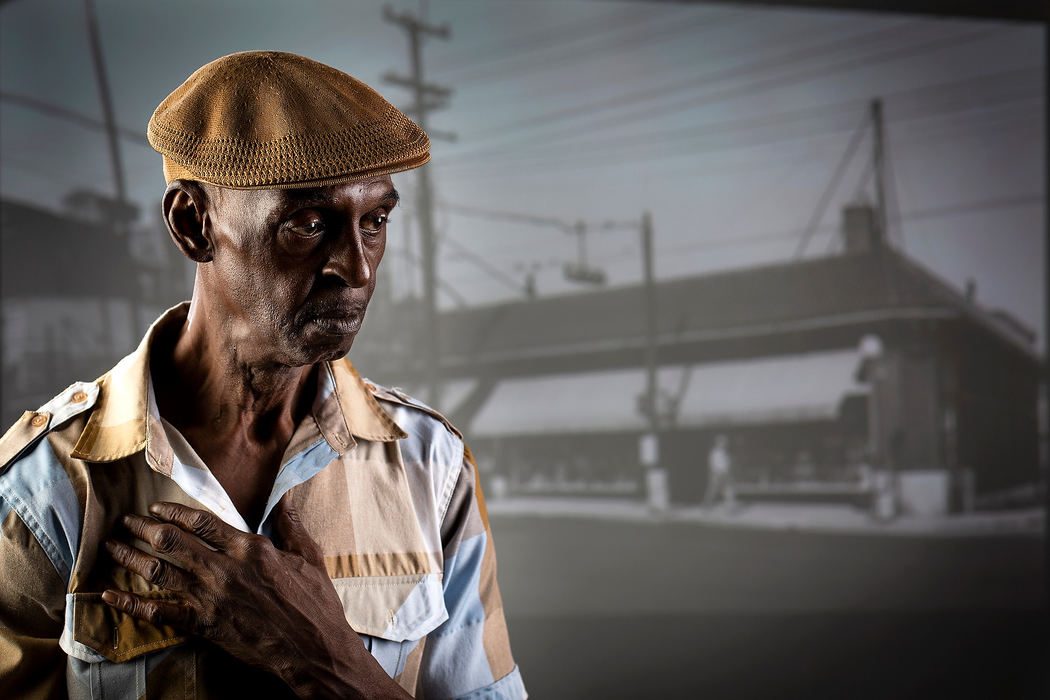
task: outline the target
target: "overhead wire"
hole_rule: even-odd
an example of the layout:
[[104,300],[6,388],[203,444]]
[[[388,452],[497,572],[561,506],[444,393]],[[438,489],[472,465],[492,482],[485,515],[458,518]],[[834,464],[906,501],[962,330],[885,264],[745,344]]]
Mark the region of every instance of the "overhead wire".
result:
[[[861,67],[865,68],[911,56],[969,43],[995,34],[996,30],[971,32],[944,37],[938,40],[925,40],[918,43],[854,57],[831,65],[812,66],[783,75],[766,76],[749,83],[699,95],[688,96],[669,105],[660,106],[660,115],[720,102],[752,94],[765,89],[778,89],[793,84],[807,81],[817,77],[823,77]],[[589,133],[652,118],[652,108],[647,106],[645,110],[612,115],[591,120],[584,126]],[[572,127],[543,135],[547,141],[569,139],[579,134],[579,127]],[[460,157],[478,155],[479,151],[466,154],[455,154]]]
[[[950,217],[976,212],[991,211],[1002,209],[1031,207],[1045,204],[1045,197],[1040,193],[1025,193],[1025,194],[964,202],[913,210],[900,215],[898,222],[912,221]],[[751,234],[696,240],[686,243],[661,246],[658,255],[678,254],[695,250],[711,250],[756,244],[770,241],[797,239],[805,230],[797,228]],[[817,227],[816,234],[835,234],[841,229],[835,224],[828,224]],[[607,263],[618,261],[621,257],[613,254],[603,255],[598,253],[595,257],[595,262]]]
[[[895,223],[957,216],[969,213],[1012,208],[1021,208],[1045,205],[1045,197],[1040,193],[1027,193],[1018,195],[955,203],[905,212],[893,217]],[[678,254],[695,250],[711,250],[752,245],[779,240],[797,239],[806,230],[797,228],[754,234],[711,238],[682,244],[662,246],[657,255]],[[627,246],[592,256],[593,262],[605,264],[622,261],[624,255],[635,250],[635,246]],[[813,234],[834,234],[840,230],[838,225],[829,224],[817,227]],[[541,261],[538,266],[550,265]]]
[[[15,105],[75,124],[94,131],[105,132],[107,127],[103,121],[77,111],[23,94],[6,91],[0,91],[0,102]],[[142,132],[119,126],[116,133],[121,137],[139,145],[149,146],[148,140]]]
[[[635,169],[635,177],[643,177],[650,182],[671,178],[689,177],[694,178],[723,176],[727,173],[766,169],[768,163],[787,158],[794,158],[794,154],[770,154],[760,159],[756,158],[744,161],[731,161],[727,164],[702,162],[677,167],[653,162],[648,170]],[[932,125],[914,133],[909,130],[903,135],[897,134],[892,137],[899,153],[901,147],[908,146],[907,154],[911,155],[923,149],[934,147],[940,148],[944,143],[961,143],[972,145],[975,127],[952,125]],[[1041,123],[1026,113],[1009,115],[983,120],[976,125],[982,127],[1009,127],[1015,130],[1019,137],[1030,131],[1032,139],[1039,139],[1044,135]],[[788,147],[803,148],[815,156],[825,152],[831,154],[832,150],[826,143],[833,134],[812,137],[784,145]],[[513,174],[514,179],[529,179],[540,174],[523,172]]]
[[556,228],[565,232],[571,232],[573,227],[561,219],[521,213],[497,210],[442,201],[438,205],[446,210],[476,217]]
[[[898,135],[893,136],[895,143],[913,143],[917,141],[910,136],[931,132],[920,143],[942,141],[944,136],[951,135],[961,127],[975,129],[1019,120],[1037,123],[1039,118],[1031,115],[1039,110],[1016,111],[1023,103],[1040,101],[1042,96],[1030,95],[1007,103],[975,107],[964,112],[958,111],[926,115],[916,114],[905,120],[894,121]],[[819,151],[827,150],[818,143],[847,130],[870,100],[860,100],[848,115],[855,119],[841,128],[836,127],[806,136],[795,136],[775,142],[782,147],[780,152],[769,153],[761,158],[740,160],[736,159],[712,161],[706,156],[702,163],[683,170],[661,166],[661,172],[688,172],[703,176],[745,171],[756,168],[763,169],[769,162],[795,155],[783,154],[783,148],[802,148],[814,158]],[[549,177],[553,173],[567,172],[585,167],[590,170],[595,164],[543,162],[541,167],[532,170],[508,167],[521,163],[509,161],[505,162],[478,162],[471,170],[455,174],[460,178],[476,176],[489,177],[486,171],[498,167],[503,178]],[[691,151],[681,148],[670,156],[693,157],[719,151],[735,152],[748,149],[757,144],[753,140],[737,145]],[[636,167],[660,161],[659,153],[645,159],[631,162],[618,158],[615,162]],[[927,120],[938,117],[942,121],[947,117],[953,118],[950,123],[922,124]],[[1012,112],[1002,117],[991,112],[1008,109]],[[442,169],[439,161],[434,166],[438,171]],[[907,136],[903,138],[899,135],[902,130]]]
[[498,281],[505,286],[519,293],[524,293],[524,285],[512,276],[502,270],[465,245],[449,237],[442,241],[455,250],[460,256],[488,274],[488,276]]
[[[885,186],[885,197],[887,201],[887,209],[896,212],[896,217],[887,214],[886,229],[885,234],[890,241],[894,238],[893,231],[897,232],[896,242],[902,252],[906,250],[906,243],[903,232],[898,225],[890,226],[896,221],[899,225],[900,209],[893,164],[890,149],[890,138],[885,138],[882,145],[883,153],[883,170]],[[887,131],[889,122],[887,119]]]
[[[494,137],[503,141],[507,133],[523,130],[533,130],[551,123],[590,116],[645,102],[646,109],[653,109],[653,101],[660,98],[680,96],[687,91],[707,88],[712,84],[749,77],[772,70],[777,71],[790,64],[816,58],[823,58],[839,52],[870,48],[864,42],[896,41],[900,39],[901,29],[918,26],[916,22],[903,22],[871,31],[817,44],[794,48],[741,65],[736,65],[704,72],[697,75],[602,99],[494,125],[472,132],[469,136],[474,139]],[[811,37],[811,32],[804,32],[803,36]]]
[[[839,165],[806,228],[801,230],[756,236],[734,237],[718,244],[745,245],[776,238],[803,236],[803,240],[820,232],[835,231],[836,227],[823,227],[818,224],[831,196],[825,193],[835,191],[834,185],[858,147],[868,122],[865,118],[858,127],[850,143],[840,160]],[[900,214],[899,201],[894,208],[896,213],[890,216],[890,221],[898,225],[903,221],[956,214],[980,209],[1037,204],[1043,201],[1040,195],[1024,195],[1022,196],[979,201]],[[549,217],[538,217],[517,212],[508,212],[442,202],[441,206],[465,215],[523,223],[550,225],[563,228],[565,224],[561,220]],[[868,166],[857,188],[863,188],[874,172]],[[756,166],[768,166],[768,161],[755,161]],[[894,138],[895,143],[907,143],[907,139]],[[947,135],[942,128],[938,135],[942,139]],[[706,241],[694,247],[705,247],[710,241]],[[801,241],[795,256],[800,248],[804,250],[805,246]],[[930,139],[924,138],[924,143]]]
[[[782,67],[784,63],[842,49],[855,49],[857,39],[853,36],[854,42],[839,40],[815,46],[811,45],[792,49],[769,58],[765,58],[740,66],[731,66],[718,70],[708,71],[685,79],[681,79],[577,105],[562,108],[485,128],[470,134],[475,138],[483,138],[490,134],[500,136],[511,130],[522,128],[532,129],[550,122],[585,116],[656,99],[669,95],[679,95],[684,91],[706,86],[711,83],[748,76],[756,71]],[[867,39],[894,38],[900,27],[911,26],[911,22],[897,24],[860,35]],[[794,32],[785,37],[778,37],[777,45],[782,46],[785,41],[800,36],[812,38],[812,29],[799,32]],[[733,56],[739,53],[739,47],[733,47]]]
[[866,115],[854,132],[827,185],[819,198],[811,217],[800,239],[794,255],[796,260],[802,256],[809,241],[823,217],[847,167],[852,159],[870,125],[870,120]]
[[[647,148],[664,143],[679,145],[685,139],[738,133],[749,134],[762,127],[782,127],[794,123],[852,115],[859,109],[865,109],[871,98],[851,99],[827,105],[810,106],[677,128],[648,131],[634,142],[626,142],[620,137],[608,137],[576,141],[568,146],[558,146],[559,153],[572,153],[594,149],[605,153],[617,148]],[[939,93],[959,93],[947,95],[945,108],[967,101],[979,103],[996,98],[995,92],[1009,98],[1017,95],[1032,97],[1031,87],[1034,80],[1041,80],[1041,66],[1006,70],[977,78],[950,81],[900,90],[880,95],[885,102],[906,100],[911,97],[924,97],[926,104]],[[449,167],[464,162],[477,162],[474,158],[469,159],[462,154],[450,154],[435,164],[435,167]],[[973,91],[975,86],[989,84],[995,93],[975,97]],[[506,155],[543,157],[541,153],[511,153]],[[910,111],[902,104],[898,109],[906,115]],[[548,144],[538,144],[537,149],[541,150]],[[494,158],[499,152],[488,155]]]
[[[832,124],[811,123],[790,133],[767,133],[761,136],[756,135],[737,141],[705,141],[705,136],[699,136],[693,143],[681,142],[662,150],[657,149],[658,143],[646,148],[634,145],[611,151],[599,150],[577,154],[558,160],[540,155],[525,154],[500,161],[477,162],[467,169],[465,164],[434,164],[435,171],[447,173],[465,169],[472,174],[487,177],[486,172],[494,169],[520,176],[524,170],[534,165],[536,174],[549,175],[553,172],[568,172],[591,169],[605,165],[635,167],[640,164],[650,164],[662,161],[696,157],[704,154],[729,151],[745,151],[767,146],[787,144],[831,136],[849,129],[844,119],[851,115],[844,111],[834,115],[838,121]],[[894,123],[900,123],[953,115],[958,119],[962,114],[1000,108],[1007,104],[1030,102],[1042,99],[1037,95],[1024,95],[996,105],[974,106],[967,109],[948,112],[916,112],[907,117],[896,119]],[[864,110],[859,101],[851,113],[854,117]],[[645,156],[636,160],[629,160],[632,154]]]
[[596,21],[589,16],[580,21],[560,26],[553,30],[549,27],[510,39],[503,37],[487,45],[458,47],[449,52],[435,54],[428,62],[428,73],[440,76],[444,76],[462,69],[473,67],[506,57],[513,57],[517,54],[529,54],[553,44],[584,38],[591,34],[606,32],[609,26],[616,27],[622,26],[624,22],[632,22],[651,15],[649,8],[639,11],[635,7],[628,13],[608,16]]
[[[655,26],[620,26],[612,36],[599,37],[584,46],[563,44],[560,50],[549,50],[530,60],[524,68],[506,69],[493,62],[477,62],[471,71],[454,79],[458,81],[468,82],[473,86],[519,78],[524,73],[537,73],[582,61],[598,60],[611,53],[619,60],[630,53],[648,48],[657,40],[664,49],[670,41],[680,38],[698,39],[708,32],[722,27],[726,24],[743,18],[746,13],[737,12],[718,17],[701,16],[685,23],[671,16],[669,26],[663,26],[666,22],[662,20],[657,22]],[[636,41],[638,34],[644,34],[645,42]]]
[[[465,307],[469,305],[465,297],[450,284],[439,276],[436,282],[436,286],[448,296],[452,300],[454,304],[460,307]],[[412,266],[422,269],[422,262],[418,256],[405,248],[390,248],[389,252],[405,260]],[[414,296],[415,291],[410,289],[406,296]]]
[[[618,179],[643,180],[648,183],[685,179],[689,180],[748,176],[752,173],[765,171],[779,161],[833,157],[841,146],[833,147],[830,139],[837,134],[825,134],[782,144],[780,152],[759,157],[710,160],[709,156],[676,163],[663,160],[628,164],[630,168],[605,168],[600,174],[608,182]],[[907,147],[906,155],[912,155],[923,149],[941,148],[950,143],[973,145],[974,135],[971,130],[945,126],[925,134],[893,136],[900,157],[900,148]],[[986,121],[981,123],[1016,130],[1018,138],[1027,137],[1037,140],[1043,136],[1041,124],[1024,115],[1013,115]],[[525,183],[535,180],[549,181],[555,171],[551,169],[517,170],[501,172],[501,178],[508,182]],[[491,179],[492,175],[481,172],[468,172],[456,176],[460,181],[473,181],[478,178]],[[582,168],[556,170],[558,175],[564,175]]]

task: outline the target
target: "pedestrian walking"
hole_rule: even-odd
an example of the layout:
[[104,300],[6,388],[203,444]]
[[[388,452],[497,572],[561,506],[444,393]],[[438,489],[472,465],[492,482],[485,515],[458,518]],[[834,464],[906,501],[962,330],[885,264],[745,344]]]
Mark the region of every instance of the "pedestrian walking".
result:
[[719,499],[724,499],[727,504],[732,505],[735,501],[732,480],[732,462],[729,450],[729,440],[727,435],[720,434],[715,437],[714,443],[708,455],[708,480],[703,502],[704,508],[711,508]]

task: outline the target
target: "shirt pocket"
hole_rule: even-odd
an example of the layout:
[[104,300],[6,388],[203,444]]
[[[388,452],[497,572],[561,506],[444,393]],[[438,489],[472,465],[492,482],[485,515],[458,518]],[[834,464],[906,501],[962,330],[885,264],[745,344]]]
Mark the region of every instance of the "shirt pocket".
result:
[[395,677],[403,672],[407,655],[426,635],[448,619],[439,572],[396,576],[335,578],[332,582],[342,603],[347,622],[362,638],[366,647],[390,676]]
[[[102,698],[142,698],[146,693],[146,679],[152,665],[162,657],[165,650],[185,642],[187,638],[170,626],[151,624],[116,610],[103,602],[100,593],[73,593],[66,596],[65,622],[59,646],[68,654],[67,690],[71,699],[88,698],[94,700]],[[146,598],[171,599],[171,594],[159,590],[138,594]]]

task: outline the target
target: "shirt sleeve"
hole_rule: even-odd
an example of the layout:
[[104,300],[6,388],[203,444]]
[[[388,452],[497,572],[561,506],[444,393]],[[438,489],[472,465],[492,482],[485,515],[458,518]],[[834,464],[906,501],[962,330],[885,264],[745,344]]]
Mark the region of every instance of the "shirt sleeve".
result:
[[16,513],[0,497],[0,616],[0,696],[15,698],[60,698],[66,696],[65,672],[66,655],[58,646],[64,620],[65,583],[37,540]]
[[475,462],[469,450],[464,448],[463,465],[442,523],[442,537],[444,560],[443,593],[449,619],[427,636],[423,652],[417,696],[425,698],[481,698],[497,700],[518,700],[527,696],[519,671],[513,660],[496,575],[496,556]]

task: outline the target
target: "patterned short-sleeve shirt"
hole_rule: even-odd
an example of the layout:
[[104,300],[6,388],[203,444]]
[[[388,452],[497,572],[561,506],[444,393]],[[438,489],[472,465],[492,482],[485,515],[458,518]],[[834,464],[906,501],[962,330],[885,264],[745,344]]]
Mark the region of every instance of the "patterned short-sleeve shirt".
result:
[[[153,325],[137,350],[97,381],[75,383],[38,411],[27,412],[0,441],[0,678],[0,697],[222,698],[260,692],[259,698],[289,695],[276,677],[239,663],[214,646],[166,626],[156,626],[114,610],[100,600],[105,588],[119,588],[162,598],[168,593],[113,563],[101,545],[110,536],[123,536],[117,522],[124,513],[146,514],[149,504],[164,499],[211,510],[231,526],[250,531],[225,491],[181,436],[159,416],[150,378],[150,352],[155,335],[186,319],[185,303],[167,312]],[[273,506],[287,493],[319,547],[347,620],[379,663],[404,688],[419,698],[522,698],[527,696],[511,653],[496,577],[496,560],[476,467],[460,435],[440,415],[402,393],[366,382],[346,359],[318,365],[316,398],[308,416],[297,426],[284,455],[258,533],[271,535]]]

